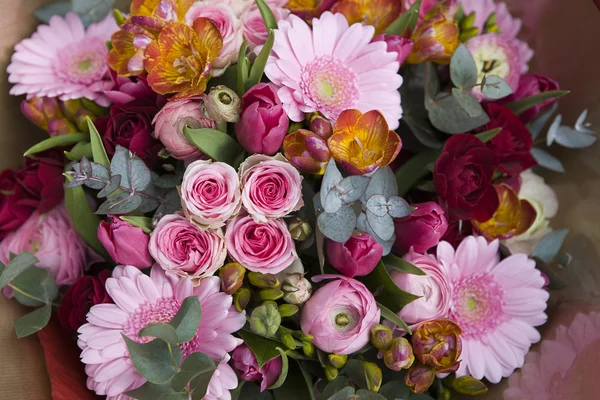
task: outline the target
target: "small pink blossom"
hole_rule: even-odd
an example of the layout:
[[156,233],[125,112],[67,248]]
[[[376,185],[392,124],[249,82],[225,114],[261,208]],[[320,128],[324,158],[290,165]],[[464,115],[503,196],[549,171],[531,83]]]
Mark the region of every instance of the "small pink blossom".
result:
[[347,277],[364,276],[373,271],[377,264],[381,259],[383,252],[383,246],[376,242],[374,238],[366,233],[356,231],[347,242],[343,243],[327,240],[327,258],[333,267]]
[[399,36],[395,35],[391,35],[381,34],[374,38],[372,42],[379,42],[381,41],[386,42],[388,52],[397,52],[397,61],[401,66],[410,54],[413,48],[413,44],[412,40]]
[[246,345],[242,344],[235,349],[232,355],[233,363],[234,367],[239,371],[242,378],[246,381],[260,381],[260,391],[262,392],[274,384],[281,373],[282,367],[282,361],[281,357],[276,357],[270,360],[260,368],[259,367],[255,356],[251,349]]
[[434,202],[428,202],[411,205],[416,209],[413,213],[405,218],[394,219],[395,227],[396,240],[394,244],[394,251],[401,255],[407,253],[411,247],[418,253],[424,253],[433,247],[437,245],[446,232],[448,225],[447,218],[444,211],[441,206]]
[[141,228],[132,226],[130,223],[122,220],[116,216],[109,216],[109,222],[103,220],[98,227],[97,235],[99,240],[108,252],[111,257],[117,264],[130,265],[140,268],[148,268],[153,264],[153,260],[148,250],[149,235],[143,232]]

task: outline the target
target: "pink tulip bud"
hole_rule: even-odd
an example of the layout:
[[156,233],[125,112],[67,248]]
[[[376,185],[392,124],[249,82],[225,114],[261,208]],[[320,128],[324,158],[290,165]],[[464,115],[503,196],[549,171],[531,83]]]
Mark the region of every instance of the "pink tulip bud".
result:
[[382,257],[383,251],[383,247],[371,236],[366,233],[356,231],[348,241],[343,243],[327,240],[327,251],[328,259],[332,266],[346,276],[351,277],[368,275],[375,267]]
[[130,265],[140,268],[145,268],[149,267],[153,264],[153,260],[148,250],[149,236],[143,232],[141,228],[132,226],[131,224],[114,216],[109,216],[110,222],[102,221],[98,228],[98,238],[108,252],[111,257],[117,264]]

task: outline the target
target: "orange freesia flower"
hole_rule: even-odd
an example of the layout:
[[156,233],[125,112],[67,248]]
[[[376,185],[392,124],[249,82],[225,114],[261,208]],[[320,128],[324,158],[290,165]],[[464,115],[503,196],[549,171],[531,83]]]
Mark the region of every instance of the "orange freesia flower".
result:
[[374,110],[363,114],[357,110],[346,110],[341,113],[334,127],[334,132],[327,142],[333,158],[347,171],[352,174],[359,175],[365,174],[390,164],[397,156],[402,146],[401,140],[397,133],[389,129],[388,125],[383,115],[378,111]]
[[508,185],[503,184],[501,185],[494,185],[499,198],[499,206],[490,220],[483,222],[472,221],[473,225],[477,229],[488,239],[507,239],[524,233],[532,226],[536,219],[537,213],[535,209],[529,201],[523,199],[519,199],[518,194]]
[[343,14],[348,20],[350,24],[359,22],[374,26],[376,30],[375,35],[382,33],[389,25],[397,19],[402,11],[402,2],[397,0],[343,0],[334,4],[331,10],[334,13],[338,12]]
[[294,14],[310,22],[313,17],[319,17],[323,12],[328,11],[337,0],[291,0],[284,6],[288,9]]
[[204,18],[197,18],[191,27],[184,23],[176,22],[168,23],[160,33],[157,40],[153,41],[146,50],[144,64],[145,68],[148,72],[148,83],[154,91],[161,94],[176,93],[175,100],[197,96],[205,91],[207,82],[210,77],[211,62],[221,51],[223,44],[222,38],[218,29],[210,19]]
[[185,14],[196,0],[133,0],[130,7],[130,16],[145,16],[158,18],[166,22],[179,21],[183,21]]

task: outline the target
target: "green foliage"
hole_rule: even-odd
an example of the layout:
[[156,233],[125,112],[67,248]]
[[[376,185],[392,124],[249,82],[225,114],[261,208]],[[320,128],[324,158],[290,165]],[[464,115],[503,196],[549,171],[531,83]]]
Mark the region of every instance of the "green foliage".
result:
[[395,270],[399,272],[416,275],[423,276],[427,274],[417,267],[400,257],[390,254],[390,255],[383,257],[382,261],[386,267]]
[[119,218],[124,221],[129,223],[133,226],[141,228],[145,233],[151,233],[153,228],[152,223],[152,219],[147,217],[129,216],[120,216]]
[[24,157],[30,156],[53,148],[58,147],[64,147],[71,146],[88,139],[89,135],[85,133],[71,133],[73,134],[68,134],[51,137],[40,142],[30,148],[24,153]]
[[122,334],[128,349],[129,355],[137,371],[146,379],[150,382],[156,384],[166,384],[171,380],[177,371],[177,366],[181,363],[182,357],[182,353],[178,346],[172,346],[163,340],[157,339],[147,343],[138,343],[132,340],[128,337]]
[[490,130],[476,134],[475,136],[479,138],[481,141],[485,143],[491,140],[498,134],[501,132],[502,128],[495,128]]
[[503,79],[498,76],[494,75],[487,75],[482,83],[482,87],[481,91],[487,98],[492,99],[500,99],[508,96],[513,93],[512,89]]
[[44,328],[48,323],[50,319],[52,311],[52,307],[50,303],[45,305],[32,312],[25,315],[14,321],[14,325],[17,337],[22,338],[28,336],[37,332]]
[[200,322],[202,313],[200,304],[197,296],[192,296],[185,298],[179,310],[170,322],[170,324],[176,331],[180,342],[186,342],[192,340],[196,333]]
[[450,64],[450,74],[453,84],[458,88],[469,90],[476,85],[478,74],[477,68],[474,60],[471,54],[464,44],[460,44],[452,56]]
[[364,277],[360,277],[359,280],[365,284],[374,295],[375,299],[384,306],[390,309],[393,313],[397,313],[402,307],[419,298],[420,297],[403,291],[394,283],[386,269],[383,262],[379,262],[375,269],[368,275]]
[[569,229],[563,229],[559,230],[555,230],[546,235],[538,244],[534,249],[531,256],[538,258],[548,264],[554,261],[560,251],[569,232]]
[[266,27],[269,30],[273,30],[279,28],[275,17],[272,11],[269,7],[264,0],[256,0],[256,4],[260,12]]
[[236,92],[241,99],[245,91],[246,83],[248,79],[250,71],[250,61],[246,55],[248,42],[245,39],[242,44],[238,55],[237,70],[237,81]]
[[393,323],[402,329],[410,334],[412,333],[410,329],[406,323],[393,312],[389,309],[378,302],[377,304],[381,311],[381,317]]
[[7,285],[27,269],[35,265],[39,261],[33,254],[29,253],[22,253],[17,255],[11,260],[9,264],[2,272],[0,276],[0,289],[4,288]]
[[531,108],[548,100],[553,99],[557,99],[561,97],[570,93],[570,91],[566,90],[556,90],[552,91],[548,91],[519,100],[512,102],[507,104],[507,107],[511,109],[515,114],[519,115],[525,111]]
[[278,378],[268,389],[271,390],[279,388],[285,383],[288,373],[289,365],[289,361],[287,355],[285,351],[279,347],[275,349],[280,353],[282,360],[282,367],[281,372]]
[[216,161],[224,162],[236,167],[241,163],[243,155],[243,149],[232,137],[221,131],[209,128],[193,129],[185,126],[184,132],[188,140],[202,151],[207,156]]
[[90,134],[90,140],[94,162],[99,164],[103,166],[107,169],[111,168],[110,167],[110,161],[107,154],[103,144],[99,133],[91,119],[88,117],[86,118]]
[[[192,380],[197,380],[194,391],[200,394],[205,395],[207,391],[209,382],[216,368],[215,362],[208,355],[198,352],[189,355],[183,362],[179,370],[173,378],[171,385],[175,390],[183,390]],[[201,380],[203,384],[199,384]]]
[[426,166],[435,161],[442,151],[438,149],[432,149],[415,155],[396,170],[395,174],[398,186],[398,196],[404,196],[413,186],[430,172]]
[[154,337],[162,340],[172,345],[176,345],[180,341],[176,332],[174,328],[170,324],[160,323],[151,323],[139,331],[138,336],[143,337]]
[[403,36],[407,28],[411,33],[414,29],[419,19],[420,7],[422,0],[417,0],[409,9],[398,17],[385,31],[385,33],[394,35]]
[[452,380],[452,388],[458,392],[458,393],[473,396],[478,396],[487,393],[488,389],[484,383],[470,376],[462,376]]
[[533,156],[541,167],[557,172],[564,173],[565,171],[564,167],[561,161],[546,151],[537,147],[533,147],[531,151],[532,156]]
[[251,67],[249,77],[245,85],[246,90],[257,84],[261,81],[264,71],[267,62],[274,44],[274,34],[272,30],[270,30],[267,40],[260,51]]
[[84,157],[89,159],[93,157],[91,147],[91,143],[86,141],[86,142],[81,141],[75,144],[71,150],[72,151],[65,151],[64,153],[67,158],[71,161],[80,161]]
[[262,368],[267,362],[276,357],[280,356],[280,352],[276,349],[281,345],[276,341],[259,336],[251,332],[244,330],[240,330],[237,334],[241,337],[256,357],[259,368]]

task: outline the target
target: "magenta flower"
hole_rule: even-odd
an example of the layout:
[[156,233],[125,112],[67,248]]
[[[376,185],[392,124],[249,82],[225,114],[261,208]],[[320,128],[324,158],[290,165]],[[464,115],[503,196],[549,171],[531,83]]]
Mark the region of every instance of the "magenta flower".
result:
[[351,278],[357,276],[364,276],[373,271],[377,264],[381,259],[383,252],[383,246],[376,242],[374,238],[366,233],[356,231],[347,242],[343,243],[327,240],[327,258],[333,267],[339,271],[344,275]]
[[[219,278],[209,277],[201,280],[200,285],[194,288],[190,279],[171,279],[158,267],[153,267],[149,277],[133,266],[118,266],[106,283],[106,289],[115,304],[99,304],[92,307],[87,316],[88,323],[79,328],[78,346],[82,349],[81,360],[85,364],[88,377],[88,387],[100,395],[106,395],[110,399],[120,396],[125,392],[139,387],[145,383],[145,379],[136,371],[129,356],[122,334],[139,343],[150,341],[147,337],[142,338],[138,336],[139,331],[150,323],[168,323],[178,311],[184,299],[190,296],[198,296],[202,309],[202,317],[195,337],[190,341],[180,345],[184,359],[193,352],[203,352],[216,361],[220,361],[228,357],[227,353],[232,351],[242,342],[231,334],[241,329],[245,322],[245,315],[236,311],[232,304],[232,297],[219,291]],[[223,385],[227,389],[232,386],[233,377],[229,376],[221,382],[211,382],[214,398],[223,398],[216,395]],[[218,370],[226,372],[224,367]]]
[[260,369],[254,354],[247,345],[243,344],[235,349],[232,354],[233,364],[236,369],[240,372],[242,378],[246,381],[260,381],[260,391],[262,392],[275,383],[280,375],[282,368],[282,362],[281,357],[277,357],[270,360]]
[[396,240],[393,248],[396,253],[402,255],[408,252],[411,246],[416,253],[424,253],[438,244],[440,240],[444,235],[448,227],[448,222],[444,211],[435,201],[412,205],[416,210],[410,215],[403,218],[395,219],[395,228]]
[[102,221],[98,227],[97,235],[99,240],[108,252],[111,257],[117,264],[130,265],[140,268],[149,268],[154,262],[148,250],[148,244],[150,239],[149,235],[143,232],[141,228],[132,226],[129,222],[124,221],[115,216],[109,216],[110,222]]
[[[558,90],[560,89],[558,82],[548,77],[535,74],[526,74],[521,76],[517,90],[511,95],[498,101],[502,104],[523,99],[532,96],[549,91]],[[558,99],[554,98],[545,101],[528,109],[519,115],[519,118],[526,123],[534,119],[544,110],[549,108],[556,103],[557,103]]]
[[378,42],[382,41],[387,43],[387,51],[397,53],[397,61],[401,66],[411,53],[413,46],[412,40],[405,38],[400,36],[394,35],[381,34],[374,38],[372,42]]
[[146,99],[154,102],[161,108],[167,101],[166,97],[158,94],[152,90],[148,84],[145,76],[129,77],[119,77],[114,70],[109,70],[110,76],[114,83],[114,87],[104,92],[104,95],[114,104],[123,105],[138,99]]

